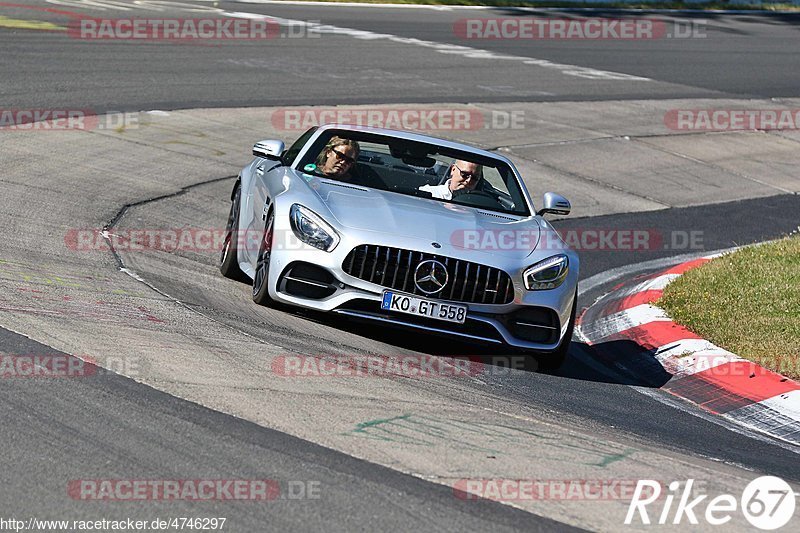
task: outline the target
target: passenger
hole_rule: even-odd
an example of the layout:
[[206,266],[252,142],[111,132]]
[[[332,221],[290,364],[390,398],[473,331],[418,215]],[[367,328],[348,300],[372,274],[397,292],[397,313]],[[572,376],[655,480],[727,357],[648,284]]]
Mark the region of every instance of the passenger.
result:
[[483,177],[482,166],[477,164],[461,160],[457,160],[450,166],[450,177],[446,182],[440,185],[423,185],[418,189],[429,193],[435,198],[449,200],[461,193],[467,192],[475,189]]

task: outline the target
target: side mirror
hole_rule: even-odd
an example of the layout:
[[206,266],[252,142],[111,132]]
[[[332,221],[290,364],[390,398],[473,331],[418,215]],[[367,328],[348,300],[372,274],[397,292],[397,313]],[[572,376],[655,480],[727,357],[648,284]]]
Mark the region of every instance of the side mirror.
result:
[[571,208],[570,202],[566,198],[556,193],[548,192],[543,195],[543,206],[536,214],[541,216],[549,213],[559,215],[569,215]]
[[277,140],[263,140],[254,144],[252,152],[254,156],[274,160],[281,161],[282,152],[283,154],[285,147],[284,142]]

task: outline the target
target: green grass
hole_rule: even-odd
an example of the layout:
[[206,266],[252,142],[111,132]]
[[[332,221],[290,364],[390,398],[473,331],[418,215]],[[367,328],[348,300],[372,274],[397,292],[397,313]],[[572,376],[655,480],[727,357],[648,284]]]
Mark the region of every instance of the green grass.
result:
[[700,4],[680,2],[681,1],[621,2],[599,3],[590,1],[578,2],[523,0],[310,0],[313,1],[335,3],[346,2],[396,4],[458,5],[477,6],[520,7],[587,7],[633,9],[686,9],[709,10],[724,10],[728,9],[741,10],[800,11],[800,6],[790,4],[774,3],[732,4],[723,0]]
[[676,321],[702,337],[727,350],[777,372],[796,379],[800,378],[800,236],[795,235],[772,243],[745,248],[721,257],[688,272],[669,285],[658,303]]

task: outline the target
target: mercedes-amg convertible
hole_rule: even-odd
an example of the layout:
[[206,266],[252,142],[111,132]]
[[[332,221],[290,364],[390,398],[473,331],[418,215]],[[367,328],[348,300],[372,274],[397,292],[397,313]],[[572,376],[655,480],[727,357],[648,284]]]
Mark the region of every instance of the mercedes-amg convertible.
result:
[[254,160],[242,170],[231,192],[231,206],[219,268],[226,277],[252,282],[253,301],[264,306],[276,302],[477,342],[504,345],[531,352],[543,366],[557,367],[565,357],[573,331],[577,303],[578,255],[563,242],[543,214],[568,215],[571,204],[558,194],[546,193],[537,212],[517,168],[503,155],[415,133],[336,124],[311,128],[286,150],[283,141],[267,140],[254,144]]

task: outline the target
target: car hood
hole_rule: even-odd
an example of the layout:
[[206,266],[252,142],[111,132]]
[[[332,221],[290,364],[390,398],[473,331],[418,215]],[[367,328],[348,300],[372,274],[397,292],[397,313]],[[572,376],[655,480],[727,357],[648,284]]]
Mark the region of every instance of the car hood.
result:
[[521,220],[490,211],[396,193],[371,189],[364,189],[319,180],[313,189],[339,225],[352,229],[405,237],[420,240],[420,246],[427,246],[434,242],[441,243],[444,252],[449,250],[469,252],[473,251],[484,252],[522,259],[530,255],[538,243],[540,236],[540,227],[536,218],[528,217]]

